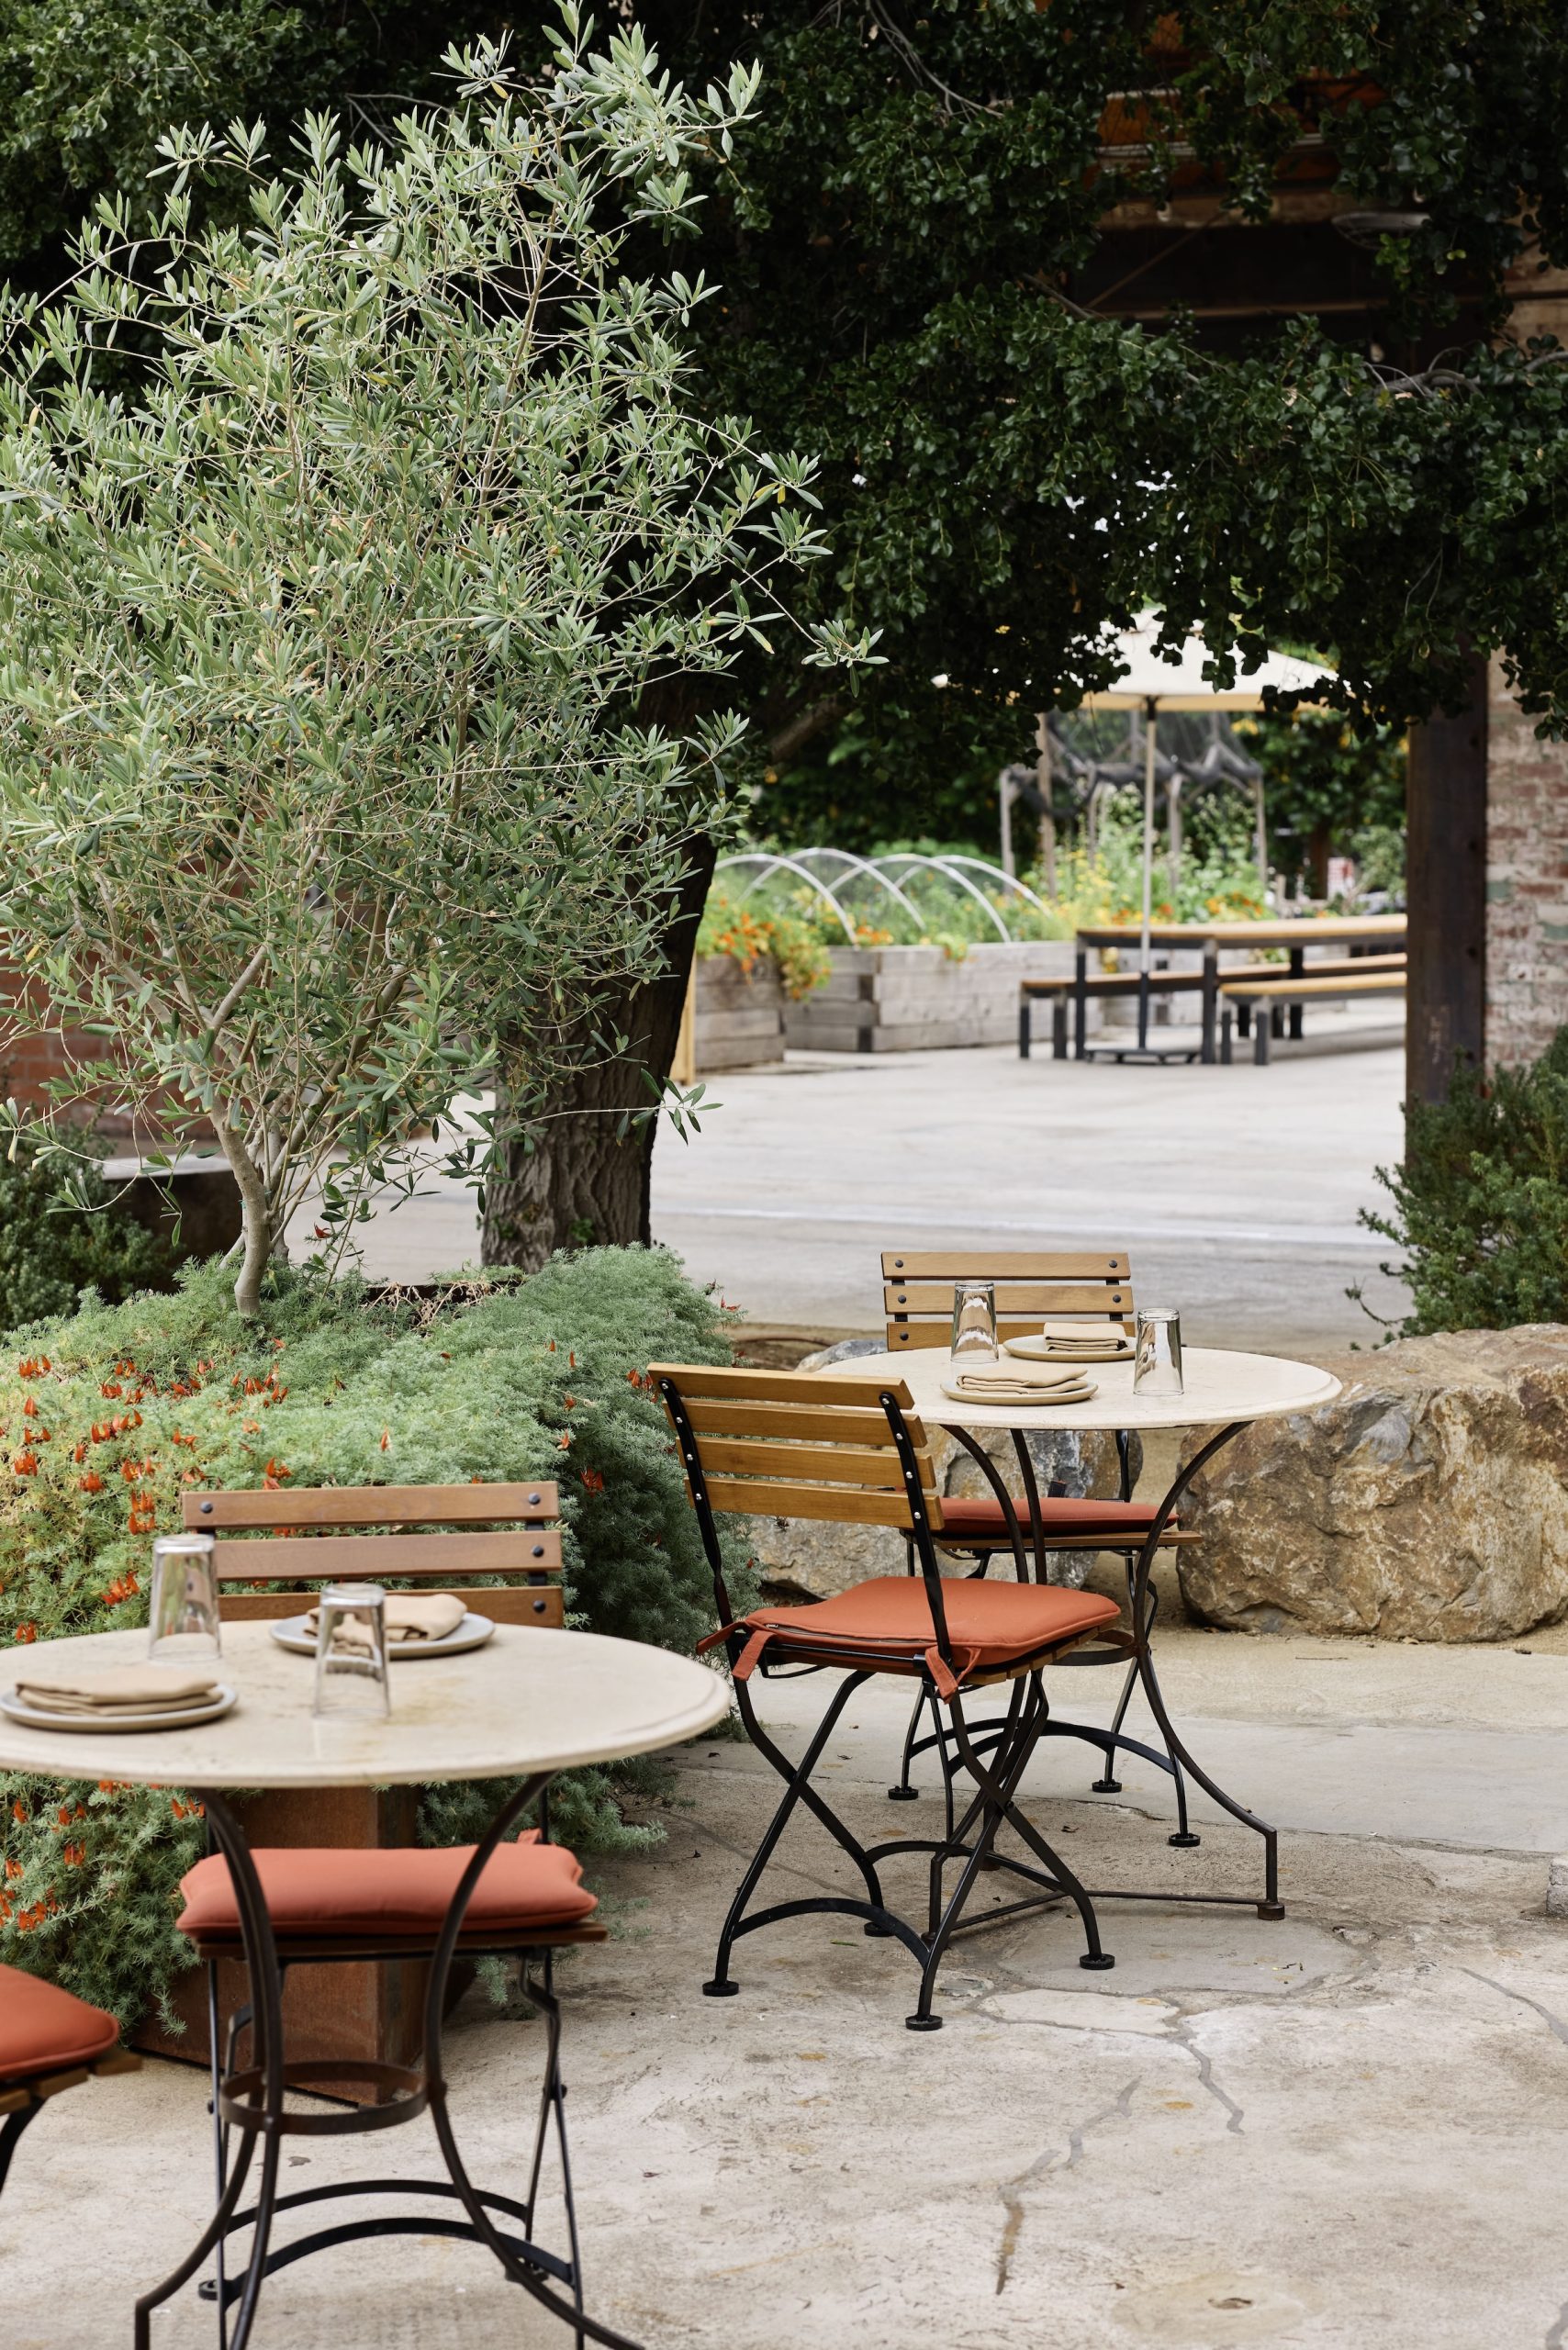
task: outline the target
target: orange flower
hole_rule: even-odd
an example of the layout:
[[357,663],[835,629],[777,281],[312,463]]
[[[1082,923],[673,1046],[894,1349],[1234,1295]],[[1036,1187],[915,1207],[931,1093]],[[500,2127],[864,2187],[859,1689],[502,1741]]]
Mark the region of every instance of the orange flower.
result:
[[12,1807],[13,1818],[17,1824],[26,1825],[30,1816],[21,1800],[15,1800]]
[[22,1408],[24,1417],[37,1417],[39,1411],[39,1406],[35,1398],[29,1395],[25,1402]]
[[37,1474],[39,1464],[36,1457],[30,1451],[25,1450],[15,1458],[13,1464],[14,1473],[19,1476],[31,1476]]
[[379,1449],[385,1452],[390,1449],[390,1436],[389,1429],[384,1427],[381,1435]]
[[598,1494],[605,1491],[605,1481],[601,1472],[592,1468],[582,1472],[581,1483],[589,1493]]
[[101,1492],[104,1488],[104,1479],[95,1472],[89,1472],[79,1480],[79,1486],[82,1491],[91,1494]]
[[33,1621],[17,1626],[13,1638],[18,1643],[26,1644],[35,1642],[38,1637],[38,1627]]

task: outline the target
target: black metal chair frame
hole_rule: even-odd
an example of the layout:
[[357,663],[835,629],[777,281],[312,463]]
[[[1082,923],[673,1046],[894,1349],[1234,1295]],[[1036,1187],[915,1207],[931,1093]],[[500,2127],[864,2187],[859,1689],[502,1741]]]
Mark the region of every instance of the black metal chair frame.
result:
[[[1164,1889],[1092,1888],[1091,1900],[1150,1900],[1198,1906],[1252,1907],[1262,1919],[1278,1920],[1284,1913],[1278,1888],[1278,1831],[1227,1794],[1194,1760],[1173,1727],[1160,1689],[1150,1648],[1159,1603],[1150,1577],[1162,1534],[1192,1479],[1246,1425],[1233,1422],[1216,1432],[1189,1462],[1162,1499],[1142,1545],[1127,1546],[1129,1631],[1107,1631],[1058,1660],[1058,1665],[1097,1667],[1128,1661],[1110,1729],[1051,1718],[1042,1726],[1041,1737],[1078,1738],[1101,1750],[1103,1774],[1090,1785],[1095,1794],[1119,1794],[1122,1783],[1114,1776],[1118,1751],[1135,1754],[1164,1772],[1173,1782],[1179,1826],[1166,1840],[1179,1849],[1197,1849],[1202,1840],[1189,1826],[1187,1780],[1190,1776],[1227,1814],[1260,1836],[1264,1849],[1263,1895],[1181,1893]],[[989,1456],[966,1430],[951,1426],[946,1431],[968,1449],[991,1485],[1005,1516],[1017,1578],[1027,1579],[1024,1532],[1013,1498]],[[939,1713],[932,1707],[933,1734],[915,1739],[924,1692],[911,1724],[901,1783],[889,1790],[890,1799],[907,1800],[920,1792],[910,1785],[910,1762],[920,1752],[935,1751],[942,1770],[946,1800],[950,1807],[952,1759]],[[1023,1435],[1014,1431],[1037,1580],[1047,1581],[1046,1553],[1050,1546],[1041,1512],[1036,1481]],[[1164,1745],[1160,1748],[1126,1734],[1124,1725],[1134,1691],[1142,1686]],[[983,1748],[995,1725],[977,1726],[976,1744]],[[1126,1438],[1121,1436],[1125,1499],[1127,1478]],[[976,1572],[983,1573],[993,1553],[988,1554]],[[1110,1541],[1098,1547],[1115,1550],[1124,1547]]]
[[[503,1837],[548,1788],[550,1774],[529,1778],[503,1805],[463,1873],[438,1937],[411,1948],[409,1939],[361,1938],[341,1947],[297,1944],[283,1957],[242,1828],[221,1795],[201,1790],[212,1842],[229,1862],[251,2000],[221,2028],[215,1961],[207,1967],[217,2201],[211,2221],[178,2267],[135,2303],[134,2350],[151,2350],[151,2315],[212,2258],[216,2275],[198,2289],[217,2305],[220,2350],[246,2350],[265,2277],[315,2253],[365,2238],[401,2234],[437,2235],[484,2244],[509,2277],[570,2327],[578,2350],[589,2340],[610,2350],[638,2350],[638,2344],[585,2311],[559,2058],[561,2019],[551,1979],[550,1953],[575,1939],[569,1929],[532,1942],[500,1935],[463,1937],[463,1920],[486,1864]],[[455,2143],[442,2063],[442,2032],[449,1977],[461,1939],[464,1951],[521,1958],[527,1994],[547,2018],[546,2058],[527,2196],[518,2199],[478,2189],[471,2181]],[[347,2057],[288,2063],[285,2053],[281,1993],[288,1966],[370,1961],[429,1961],[422,2059],[418,2070]],[[445,2180],[368,2179],[279,2195],[279,2173],[285,2139],[353,2135],[409,2123],[429,2110],[448,2175]],[[420,2213],[342,2221],[271,2251],[275,2216],[319,2202],[371,2197],[431,2197],[459,2201],[466,2217],[447,2219]],[[532,2240],[544,2150],[552,2131],[557,2145],[568,2251],[564,2257]],[[287,2111],[286,2093],[353,2077],[395,2093],[395,2101],[333,2112]],[[238,2275],[226,2276],[224,2254],[229,2238],[247,2227],[254,2230],[249,2259]],[[254,2204],[238,2208],[259,2140],[260,2182]],[[234,2057],[244,2032],[252,2034],[252,2063],[236,2072]],[[491,2213],[521,2225],[521,2235],[502,2232]],[[231,2333],[228,2311],[239,2303]]]
[[[740,1988],[728,1973],[733,1945],[743,1937],[794,1916],[825,1914],[857,1917],[868,1936],[899,1940],[921,1967],[920,1989],[908,2029],[931,2031],[942,2026],[932,2007],[939,1967],[955,1933],[1070,1900],[1078,1909],[1087,1945],[1079,1964],[1098,1972],[1115,1964],[1103,1949],[1092,1897],[1017,1805],[1017,1788],[1049,1718],[1040,1671],[1063,1643],[1059,1639],[983,1681],[1012,1684],[1006,1715],[979,1741],[968,1727],[961,1690],[943,1700],[931,1671],[903,1651],[855,1644],[865,1669],[847,1671],[798,1764],[790,1762],[758,1721],[746,1680],[734,1682],[737,1705],[749,1740],[783,1781],[786,1790],[735,1893],[721,1933],[713,1976],[702,1986],[707,1997],[734,1997]],[[909,1674],[922,1682],[921,1704],[946,1705],[957,1768],[948,1774],[946,1832],[940,1839],[896,1839],[863,1846],[812,1782],[812,1774],[850,1696],[879,1671]],[[750,1900],[797,1806],[804,1806],[859,1870],[866,1897],[814,1897],[777,1903],[748,1915]],[[732,1672],[739,1662],[748,1634],[734,1620],[700,1446],[678,1387],[666,1377],[659,1387],[676,1431],[707,1557]],[[885,1391],[879,1397],[899,1460],[938,1656],[950,1672],[954,1662],[932,1531],[925,1513],[915,1449],[897,1397]],[[924,1852],[929,1855],[925,1925],[918,1927],[888,1905],[878,1872],[889,1859]],[[813,1662],[810,1631],[792,1630],[779,1638],[779,1665],[759,1667],[768,1678],[844,1667],[843,1651]],[[980,1875],[987,1868],[1005,1870],[1037,1890],[966,1919],[963,1912]],[[1033,1864],[994,1849],[1002,1825],[1010,1826],[1033,1857]],[[960,1768],[972,1789],[960,1813],[955,1790]],[[945,1880],[955,1863],[960,1872],[950,1894]]]

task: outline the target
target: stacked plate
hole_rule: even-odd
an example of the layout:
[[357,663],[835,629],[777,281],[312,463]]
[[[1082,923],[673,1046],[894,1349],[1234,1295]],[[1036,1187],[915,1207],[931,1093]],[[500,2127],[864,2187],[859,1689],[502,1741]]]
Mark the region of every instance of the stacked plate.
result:
[[28,1669],[13,1687],[0,1693],[0,1707],[10,1719],[39,1729],[77,1731],[147,1731],[181,1729],[221,1718],[235,1706],[236,1691],[207,1671],[151,1665],[98,1669],[50,1668],[42,1662]]
[[941,1383],[943,1393],[960,1402],[992,1404],[1022,1404],[1037,1406],[1075,1404],[1091,1399],[1098,1390],[1079,1370],[1034,1369],[1025,1361],[999,1360],[951,1365]]
[[1004,1341],[1005,1353],[1028,1361],[1078,1365],[1133,1360],[1135,1346],[1119,1325],[1108,1322],[1047,1321],[1039,1333]]

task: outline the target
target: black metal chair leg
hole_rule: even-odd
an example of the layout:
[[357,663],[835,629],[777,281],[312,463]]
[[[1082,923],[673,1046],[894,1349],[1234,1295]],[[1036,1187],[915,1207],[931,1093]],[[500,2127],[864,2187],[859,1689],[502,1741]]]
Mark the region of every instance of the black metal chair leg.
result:
[[0,2129],[0,2192],[3,2190],[17,2145],[40,2109],[37,2102],[24,2106],[7,2117]]
[[739,1989],[728,1973],[730,1953],[742,1928],[745,1908],[797,1805],[803,1802],[860,1868],[872,1907],[883,1908],[879,1881],[864,1851],[809,1784],[809,1778],[849,1698],[870,1676],[860,1673],[847,1675],[838,1693],[830,1703],[800,1765],[793,1766],[760,1727],[745,1682],[736,1684],[737,1700],[749,1739],[785,1781],[786,1791],[733,1899],[721,1933],[713,1975],[702,1986],[706,1997],[731,1997]]

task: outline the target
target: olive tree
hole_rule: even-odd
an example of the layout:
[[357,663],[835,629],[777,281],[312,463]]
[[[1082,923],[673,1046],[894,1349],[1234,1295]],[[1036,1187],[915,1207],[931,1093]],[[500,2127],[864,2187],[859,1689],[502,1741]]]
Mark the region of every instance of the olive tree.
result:
[[[159,210],[142,235],[124,197],[101,199],[58,297],[6,296],[0,313],[0,1038],[47,1026],[68,1055],[52,1106],[117,1100],[163,1137],[214,1132],[244,1201],[238,1306],[250,1313],[291,1212],[321,1181],[341,1217],[399,1138],[443,1115],[504,1034],[514,1124],[572,1072],[614,1053],[605,1013],[654,965],[692,838],[706,834],[739,730],[723,682],[740,650],[780,619],[775,586],[821,552],[805,462],[756,451],[742,420],[695,411],[684,343],[703,285],[624,268],[627,231],[689,219],[694,160],[722,161],[756,84],[742,67],[700,100],[669,83],[634,28],[592,53],[569,7],[548,74],[523,89],[495,47],[451,56],[455,103],[407,116],[385,146],[349,144],[333,118],[308,116],[281,166],[260,127],[175,130],[162,141]],[[832,622],[800,634],[801,657],[827,666],[866,654]]]

